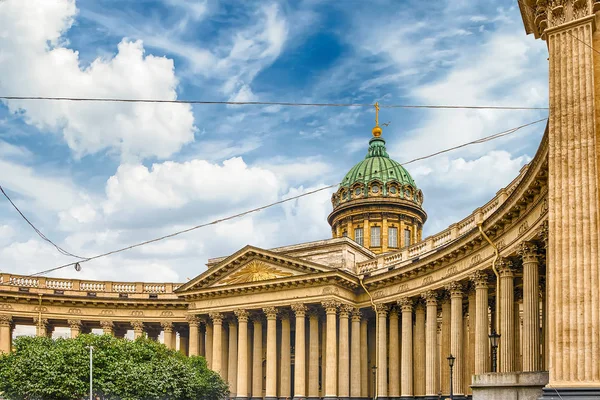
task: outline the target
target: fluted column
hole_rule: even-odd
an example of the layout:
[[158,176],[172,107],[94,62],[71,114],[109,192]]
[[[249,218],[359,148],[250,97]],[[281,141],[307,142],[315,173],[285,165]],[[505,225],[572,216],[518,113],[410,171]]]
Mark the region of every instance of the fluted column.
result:
[[262,309],[267,319],[267,337],[266,360],[266,384],[265,399],[267,400],[277,398],[277,332],[276,328],[277,314],[277,309],[274,307],[267,307]]
[[309,350],[308,395],[309,399],[315,399],[319,397],[319,319],[318,312],[315,308],[309,310]]
[[370,372],[368,366],[368,321],[366,317],[363,317],[360,323],[360,357],[361,361],[360,366],[361,397],[365,398],[368,397],[368,390],[369,386]]
[[401,396],[405,396],[409,397],[414,395],[413,376],[413,324],[413,301],[409,298],[403,298],[397,302],[401,308],[402,320],[402,346],[401,367],[402,371],[401,382]]
[[[451,308],[451,329],[450,352],[455,358],[453,381],[453,391],[455,396],[460,396],[464,394],[463,376],[462,374],[464,361],[463,350],[463,288],[461,284],[457,282],[453,282],[445,288],[450,292]],[[447,363],[445,368],[448,368]]]
[[512,264],[506,260],[500,260],[498,263],[498,270],[500,277],[500,296],[499,300],[500,320],[500,332],[498,370],[498,372],[513,372],[515,367],[514,346],[515,341],[514,310],[514,272],[512,268]]
[[81,328],[82,324],[81,320],[67,320],[70,330],[70,337],[73,339],[77,337],[81,334]]
[[388,368],[387,359],[387,316],[389,308],[383,304],[379,304],[376,306],[377,318],[377,391],[378,398],[386,399],[388,395],[387,372]]
[[470,278],[475,286],[475,312],[474,323],[475,335],[474,346],[475,374],[481,374],[489,371],[489,342],[488,319],[488,275],[482,271],[476,271]]
[[[209,315],[212,321],[212,370],[223,376],[222,369],[222,336],[223,338],[222,329],[222,314],[216,312],[214,313],[210,313]],[[165,342],[166,340],[166,329],[165,331]]]
[[350,356],[349,317],[352,310],[352,306],[345,304],[340,305],[339,320],[339,334],[338,375],[338,397],[342,399],[350,398]]
[[228,349],[228,371],[227,378],[230,390],[230,397],[238,397],[237,374],[238,368],[238,364],[242,359],[237,357],[244,357],[238,350],[238,326],[236,320],[230,320],[228,326],[229,326]]
[[198,317],[191,315],[187,317],[189,327],[189,350],[188,352],[189,356],[199,356],[199,338],[200,340],[199,329],[200,321]]
[[205,325],[205,346],[206,358],[208,367],[212,369],[213,347],[213,325],[211,320],[207,318]]
[[399,316],[397,307],[391,307],[389,314],[389,357],[388,355],[389,363],[388,395],[392,398],[396,398],[400,396],[400,350],[398,346],[400,342],[399,331]]
[[305,347],[306,343],[305,328],[305,323],[307,308],[303,303],[297,303],[291,305],[292,310],[295,314],[295,348],[294,381],[294,400],[301,400],[306,398],[306,354]]
[[280,372],[280,390],[279,397],[283,399],[290,398],[291,396],[291,332],[290,315],[288,311],[281,312],[281,364],[279,368]]
[[205,343],[206,339],[205,320],[198,318],[199,323],[198,326],[198,332],[199,336],[198,341],[198,355],[206,358],[206,350]]
[[[236,399],[246,399],[248,395],[248,321],[249,313],[245,310],[240,309],[233,311],[238,320],[237,339],[237,354],[236,389],[236,393],[235,395]],[[231,348],[230,350],[230,356],[231,358]],[[230,367],[232,363],[230,359]],[[230,334],[230,340],[231,338],[231,332]]]
[[12,341],[12,316],[3,314],[0,317],[0,354],[4,353],[8,353],[11,351]]
[[414,348],[414,353],[413,357],[414,361],[414,374],[413,378],[414,386],[414,395],[421,397],[425,395],[425,386],[426,380],[425,376],[426,360],[426,349],[425,351],[426,342],[422,339],[426,338],[425,307],[421,300],[416,304],[415,311],[415,321],[414,334],[415,340],[413,340]]
[[48,333],[52,331],[52,330],[47,319],[43,318],[39,319],[38,317],[34,317],[33,320],[36,327],[36,336],[41,337],[48,337]]
[[263,340],[262,317],[259,313],[258,314],[253,315],[253,354],[252,358],[253,362],[252,385],[252,398],[257,399],[262,399],[263,395],[263,369],[262,365],[263,357]]
[[326,340],[327,344],[326,355],[326,366],[325,393],[324,398],[337,398],[337,341],[336,316],[339,303],[334,301],[326,301],[322,303],[326,313],[326,321],[327,335]]
[[164,333],[163,336],[163,342],[166,347],[170,349],[172,349],[173,335],[173,325],[171,321],[162,321],[161,324]]
[[539,266],[537,250],[537,246],[530,242],[525,242],[521,244],[519,254],[521,255],[523,263],[523,324],[522,347],[523,351],[522,355],[523,359],[522,363],[523,371],[540,371],[540,334],[539,323],[540,319],[539,308]]
[[441,317],[442,321],[441,332],[441,354],[439,359],[440,369],[440,381],[442,394],[447,395],[450,393],[449,380],[450,373],[446,359],[451,353],[451,304],[447,293],[444,294],[441,300]]
[[131,321],[131,325],[134,332],[134,339],[137,339],[143,336],[144,330],[144,323],[141,321]]
[[99,321],[102,328],[104,334],[114,335],[114,325],[113,321],[108,320]]
[[[351,327],[351,351],[350,374],[350,397],[355,398],[361,397],[361,337],[360,333],[361,315],[360,309],[354,308],[352,312]],[[363,361],[366,365],[366,360]]]
[[438,395],[437,372],[437,353],[438,349],[437,332],[437,293],[434,291],[428,291],[422,295],[422,296],[426,303],[426,310],[425,357],[425,394],[429,399]]

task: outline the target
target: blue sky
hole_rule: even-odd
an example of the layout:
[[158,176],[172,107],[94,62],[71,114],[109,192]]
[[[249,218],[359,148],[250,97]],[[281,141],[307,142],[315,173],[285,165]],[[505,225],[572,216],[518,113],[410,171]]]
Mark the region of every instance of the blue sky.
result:
[[[418,1],[307,1],[61,0],[0,1],[0,94],[12,95],[353,103],[511,105],[539,107],[547,106],[547,53],[544,42],[525,35],[516,1],[440,1],[435,3]],[[284,198],[339,181],[352,165],[364,157],[375,115],[370,108],[341,108],[149,104],[63,103],[12,101],[0,103],[0,183],[43,232],[74,253],[90,256]],[[229,254],[248,243],[265,248],[330,237],[326,216],[331,210],[328,191],[286,205],[130,252],[89,263],[80,274],[68,269],[57,274],[88,279],[182,281],[201,273],[208,258]],[[429,219],[424,232],[431,235],[464,217],[510,182],[535,153],[545,127],[540,124],[508,137],[410,165],[408,169],[423,192]],[[545,111],[440,110],[382,109],[381,120],[392,122],[383,132],[391,155],[401,162],[545,117]],[[69,261],[35,236],[5,201],[0,208],[0,271],[28,274]]]

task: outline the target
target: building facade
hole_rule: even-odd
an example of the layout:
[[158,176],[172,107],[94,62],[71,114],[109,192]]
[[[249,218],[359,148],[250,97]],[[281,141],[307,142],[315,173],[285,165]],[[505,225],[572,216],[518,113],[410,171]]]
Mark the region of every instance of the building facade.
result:
[[[499,190],[494,198],[441,233],[422,239],[421,232],[427,216],[421,207],[423,196],[406,170],[388,157],[379,126],[374,129],[367,156],[348,173],[332,198],[333,210],[329,217],[333,239],[266,250],[248,246],[227,257],[210,260],[206,271],[186,284],[90,281],[0,274],[0,351],[9,352],[15,325],[35,325],[38,335],[51,335],[54,327],[69,327],[72,337],[95,328],[120,337],[129,331],[156,339],[162,331],[165,345],[188,354],[206,356],[209,366],[229,382],[232,399],[438,398],[453,393],[455,397],[494,398],[592,399],[600,396],[600,255],[599,219],[600,103],[596,98],[600,93],[600,0],[518,0],[526,31],[548,43],[550,76],[549,122],[535,157],[508,186]],[[494,331],[500,334],[496,358],[488,336]],[[452,387],[447,356],[454,356]]]

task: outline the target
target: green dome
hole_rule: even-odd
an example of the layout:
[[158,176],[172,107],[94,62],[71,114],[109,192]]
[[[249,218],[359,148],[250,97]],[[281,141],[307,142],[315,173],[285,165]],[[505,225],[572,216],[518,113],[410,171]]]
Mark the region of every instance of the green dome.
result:
[[385,194],[389,182],[397,182],[400,186],[411,185],[416,191],[417,187],[411,176],[401,164],[391,159],[388,154],[385,147],[385,139],[374,137],[369,142],[369,147],[368,152],[364,160],[355,165],[346,175],[342,181],[341,186],[349,188],[356,183],[361,183],[364,185],[374,181],[378,181],[383,184],[383,190]]

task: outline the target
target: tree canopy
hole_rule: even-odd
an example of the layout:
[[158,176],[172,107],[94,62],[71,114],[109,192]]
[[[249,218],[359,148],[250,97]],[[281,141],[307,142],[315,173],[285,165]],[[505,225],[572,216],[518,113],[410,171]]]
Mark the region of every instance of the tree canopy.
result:
[[188,357],[157,342],[144,338],[135,340],[119,339],[109,335],[81,335],[74,339],[53,339],[42,337],[18,337],[14,342],[15,351],[0,356],[0,396],[10,400],[70,400],[83,399],[89,396],[89,345],[93,346],[93,397],[105,400],[221,400],[228,395],[228,387],[218,374],[208,369],[204,357]]

